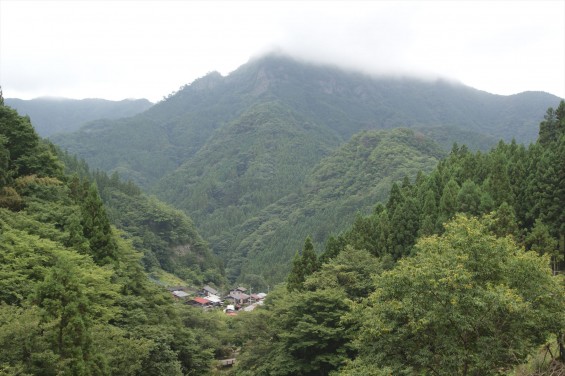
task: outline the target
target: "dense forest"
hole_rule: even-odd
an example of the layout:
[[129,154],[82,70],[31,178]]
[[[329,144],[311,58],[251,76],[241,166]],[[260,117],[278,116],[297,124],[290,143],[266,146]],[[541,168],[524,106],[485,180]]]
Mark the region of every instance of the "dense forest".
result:
[[[0,344],[0,375],[199,375],[211,372],[214,357],[224,344],[214,332],[223,322],[183,304],[176,304],[168,291],[150,279],[143,266],[153,262],[197,283],[212,273],[211,278],[221,278],[221,271],[185,216],[141,194],[135,186],[101,174],[65,174],[69,168],[89,172],[86,168],[63,164],[54,146],[39,138],[28,119],[4,104],[0,94]],[[178,254],[176,258],[166,257],[166,248],[171,245],[184,246],[193,249]],[[105,207],[99,192],[109,195],[127,194],[134,203],[117,196],[108,198],[109,205]],[[122,231],[111,225],[111,215],[122,226]],[[167,260],[178,262],[173,266],[166,265]],[[149,215],[153,226],[144,223]]]
[[454,145],[449,157],[441,161],[432,172],[393,184],[386,204],[377,204],[370,215],[358,217],[347,231],[329,239],[324,250],[318,257],[308,236],[302,250],[296,253],[286,283],[270,295],[265,308],[242,320],[248,327],[234,375],[469,375],[555,375],[564,373],[565,288],[562,276],[565,252],[565,131],[565,102],[561,101],[557,110],[549,109],[540,125],[538,142],[529,146],[501,142],[488,153],[470,152],[467,147]]
[[[330,208],[331,201],[358,202],[372,209],[352,217],[345,230],[330,236],[321,250],[322,237],[314,232],[302,237],[302,249],[286,249],[294,255],[284,282],[271,290],[263,307],[231,317],[219,311],[206,312],[175,301],[152,274],[163,269],[194,284],[225,284],[222,268],[186,214],[142,193],[139,187],[113,174],[90,170],[86,164],[39,137],[28,118],[5,105],[0,94],[0,358],[0,375],[195,375],[216,374],[247,375],[552,375],[565,373],[565,288],[563,277],[565,247],[565,102],[547,110],[539,126],[538,140],[527,147],[514,141],[499,143],[486,153],[455,144],[447,156],[434,142],[414,130],[364,131],[323,159],[304,181],[304,197],[329,198],[309,205],[297,196],[294,203],[313,218],[317,207]],[[216,360],[238,355],[235,366],[221,370]],[[293,205],[283,202],[271,207],[274,218]],[[360,186],[375,185],[372,195],[359,195]],[[388,196],[377,184],[389,185]],[[389,166],[385,160],[397,161],[398,166]],[[342,186],[342,178],[352,181]],[[277,221],[269,226],[275,232]]]
[[263,289],[284,280],[292,254],[302,246],[304,238],[310,233],[316,249],[321,249],[329,235],[343,232],[358,212],[366,216],[374,202],[386,199],[391,183],[406,176],[413,180],[419,170],[428,173],[449,151],[453,142],[464,143],[470,151],[487,151],[501,139],[510,142],[514,136],[518,143],[535,141],[538,124],[547,108],[559,102],[559,98],[546,93],[527,92],[509,96],[494,95],[453,82],[379,77],[373,77],[328,66],[311,65],[278,55],[268,55],[251,61],[224,77],[217,73],[211,73],[183,87],[146,111],[130,118],[95,121],[73,133],[54,136],[50,140],[69,152],[85,159],[92,168],[118,174],[190,216],[202,237],[209,242],[213,252],[225,261],[227,280]]

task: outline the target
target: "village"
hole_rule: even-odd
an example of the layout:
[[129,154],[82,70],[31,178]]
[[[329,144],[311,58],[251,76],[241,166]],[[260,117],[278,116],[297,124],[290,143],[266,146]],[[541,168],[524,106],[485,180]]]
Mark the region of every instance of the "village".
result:
[[228,315],[233,316],[237,315],[241,311],[253,311],[257,306],[262,305],[267,294],[262,292],[254,294],[244,287],[240,286],[230,290],[228,294],[224,295],[219,291],[208,285],[204,285],[201,289],[197,290],[182,286],[176,286],[168,288],[174,298],[183,303],[192,306],[201,308],[205,310],[209,310],[220,309]]

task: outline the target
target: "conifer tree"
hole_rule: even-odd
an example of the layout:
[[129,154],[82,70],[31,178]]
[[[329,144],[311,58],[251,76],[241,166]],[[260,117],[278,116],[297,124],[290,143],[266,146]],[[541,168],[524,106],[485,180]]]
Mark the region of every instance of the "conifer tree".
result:
[[317,256],[314,250],[313,244],[310,236],[308,236],[305,241],[305,242],[302,254],[302,266],[304,278],[305,278],[312,274],[319,269],[319,266]]
[[305,279],[319,269],[319,263],[310,236],[308,236],[305,241],[305,242],[302,254],[296,252],[293,259],[292,268],[287,278],[287,287],[288,291],[293,291],[295,290],[302,291]]
[[466,180],[462,185],[458,193],[457,198],[457,203],[458,211],[464,213],[475,215],[480,215],[481,193],[479,188],[472,180]]
[[292,267],[287,277],[287,281],[286,286],[288,291],[291,292],[296,290],[298,291],[302,289],[303,283],[305,279],[304,276],[302,264],[302,258],[298,251],[296,251],[292,262]]
[[106,264],[116,259],[117,246],[113,238],[110,224],[101,199],[100,199],[96,185],[92,184],[89,188],[81,204],[83,223],[82,223],[84,235],[89,242],[90,248],[90,252],[94,260],[100,265]]
[[448,182],[444,188],[440,199],[438,211],[438,224],[441,229],[443,223],[447,222],[457,211],[457,196],[459,192],[459,186],[456,181],[452,177]]

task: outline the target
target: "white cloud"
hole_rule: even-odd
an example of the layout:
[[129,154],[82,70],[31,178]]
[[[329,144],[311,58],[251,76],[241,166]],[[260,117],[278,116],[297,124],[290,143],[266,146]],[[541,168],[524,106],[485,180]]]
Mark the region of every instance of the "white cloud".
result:
[[119,99],[127,97],[146,97],[154,101],[212,70],[227,74],[258,53],[275,47],[312,61],[333,63],[377,73],[439,75],[457,79],[473,87],[499,94],[510,94],[528,90],[544,90],[565,98],[565,1],[358,1],[248,1],[34,1],[0,0],[0,82],[7,97],[30,97],[41,95]]

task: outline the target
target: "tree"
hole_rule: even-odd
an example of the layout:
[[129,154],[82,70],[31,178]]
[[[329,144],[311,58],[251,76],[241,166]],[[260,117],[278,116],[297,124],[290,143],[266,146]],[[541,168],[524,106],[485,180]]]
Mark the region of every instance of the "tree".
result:
[[60,358],[63,369],[74,375],[86,375],[97,374],[96,370],[103,370],[106,366],[104,358],[91,351],[92,340],[91,335],[92,327],[96,322],[105,323],[114,316],[114,311],[111,306],[116,296],[115,292],[116,286],[112,286],[109,281],[111,272],[95,266],[89,258],[68,252],[58,252],[56,264],[51,267],[43,282],[38,285],[36,295],[37,304],[42,310],[42,324],[47,332],[46,337],[50,339],[54,353]]
[[99,265],[106,264],[116,259],[117,246],[113,237],[112,230],[102,200],[100,199],[96,185],[92,184],[85,193],[84,199],[80,201],[83,221],[82,225],[85,238],[89,241],[90,248],[90,252],[93,258]]
[[546,254],[551,256],[551,262],[554,273],[557,273],[557,264],[559,256],[558,247],[558,241],[551,236],[548,227],[540,219],[536,219],[534,227],[528,234],[525,239],[525,244],[527,248],[536,251],[541,255]]
[[421,239],[416,246],[417,251],[414,257],[401,260],[395,269],[383,273],[375,279],[377,290],[370,296],[366,305],[360,304],[351,314],[352,318],[360,317],[361,328],[358,341],[359,357],[342,374],[349,375],[372,364],[384,369],[388,367],[391,374],[478,375],[494,374],[523,362],[531,351],[547,341],[550,333],[555,333],[565,325],[565,298],[560,279],[553,276],[548,266],[548,258],[520,249],[509,237],[497,238],[477,219],[459,216],[447,225],[443,235]]
[[438,211],[439,213],[438,218],[438,222],[439,227],[453,217],[457,210],[457,197],[459,190],[459,186],[456,181],[452,177],[447,183],[443,190],[441,198],[440,198]]
[[287,281],[286,286],[288,291],[291,292],[295,290],[300,290],[304,281],[304,275],[302,267],[302,258],[298,251],[296,251],[292,262],[292,267],[287,277]]
[[305,278],[318,270],[319,266],[318,260],[314,250],[311,238],[308,236],[305,241],[304,247],[301,256],[297,251],[293,260],[292,268],[287,278],[287,287],[288,291],[298,290],[302,290]]

